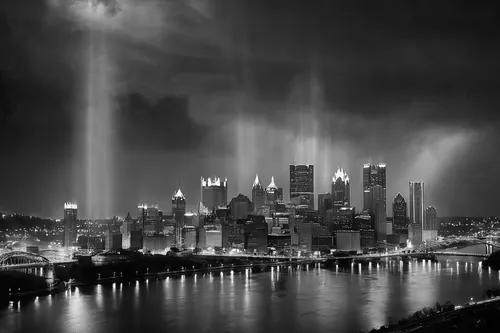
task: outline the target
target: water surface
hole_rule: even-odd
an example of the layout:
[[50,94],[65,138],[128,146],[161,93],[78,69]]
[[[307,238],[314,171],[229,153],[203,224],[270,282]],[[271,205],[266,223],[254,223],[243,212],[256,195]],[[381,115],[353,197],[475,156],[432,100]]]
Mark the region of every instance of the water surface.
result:
[[402,318],[423,307],[450,300],[456,303],[464,303],[471,298],[481,299],[486,289],[500,287],[499,272],[484,270],[478,267],[479,259],[466,257],[442,257],[439,263],[384,260],[360,267],[357,263],[348,268],[327,270],[318,266],[307,269],[294,266],[264,273],[253,273],[249,271],[220,273],[155,280],[157,279],[74,288],[66,293],[24,302],[11,304],[0,312],[1,332],[114,332],[245,332],[344,332],[367,331],[374,327],[379,327],[392,319]]

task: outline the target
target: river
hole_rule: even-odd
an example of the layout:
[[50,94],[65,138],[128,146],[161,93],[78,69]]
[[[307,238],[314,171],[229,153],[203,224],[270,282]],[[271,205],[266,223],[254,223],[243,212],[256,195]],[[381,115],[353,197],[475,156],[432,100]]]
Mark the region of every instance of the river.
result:
[[[407,262],[384,260],[360,267],[356,264],[346,269],[325,269],[318,266],[307,269],[283,268],[264,273],[253,273],[249,271],[217,273],[160,280],[153,279],[73,288],[65,293],[12,304],[0,311],[0,325],[2,333],[19,332],[170,332],[344,332],[367,331],[374,327],[379,327],[393,319],[400,319],[426,306],[432,306],[437,302],[443,303],[449,300],[457,304],[467,302],[470,298],[481,299],[486,288],[500,288],[499,272],[480,269],[478,264],[481,259],[465,257],[441,257],[439,263]],[[475,249],[467,248],[463,252],[469,252]]]

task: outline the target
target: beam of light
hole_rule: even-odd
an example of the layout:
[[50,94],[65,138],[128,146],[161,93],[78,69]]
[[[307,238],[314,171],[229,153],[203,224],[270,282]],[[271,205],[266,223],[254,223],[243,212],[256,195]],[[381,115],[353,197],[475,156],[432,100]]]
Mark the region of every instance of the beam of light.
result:
[[113,129],[114,120],[113,113],[113,94],[116,90],[113,78],[114,63],[110,56],[110,52],[107,37],[118,21],[114,17],[121,12],[121,4],[116,0],[47,0],[50,5],[84,28],[89,35],[88,52],[83,55],[85,64],[83,74],[85,85],[83,106],[83,118],[78,118],[77,124],[83,124],[83,128],[81,140],[83,147],[78,146],[78,151],[82,151],[84,174],[82,187],[86,203],[82,215],[90,218],[105,217],[111,216],[112,207],[112,190],[113,186],[112,177],[112,165],[114,146],[113,140],[114,136]]
[[109,217],[112,211],[112,170],[113,138],[112,125],[113,121],[112,98],[112,81],[109,69],[110,65],[106,44],[106,33],[101,31],[91,31],[89,44],[86,119],[84,134],[86,147],[85,153],[86,167],[86,175],[85,188],[88,218]]

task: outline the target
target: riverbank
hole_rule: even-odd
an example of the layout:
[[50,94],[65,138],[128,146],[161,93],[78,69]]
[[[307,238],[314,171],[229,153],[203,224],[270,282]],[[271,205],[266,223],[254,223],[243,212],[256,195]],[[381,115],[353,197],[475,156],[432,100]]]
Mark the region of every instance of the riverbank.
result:
[[38,276],[33,275],[15,271],[0,271],[0,303],[4,303],[9,301],[12,294],[35,293],[46,290],[49,286],[45,278]]
[[495,251],[497,252],[493,252],[487,259],[483,261],[482,266],[483,264],[483,268],[491,268],[495,270],[500,270],[500,251]]
[[370,333],[404,333],[412,332],[416,333],[431,332],[441,333],[442,332],[472,333],[479,332],[498,332],[498,319],[500,315],[500,297],[496,297],[479,302],[469,303],[463,306],[455,306],[448,301],[443,307],[439,306],[432,308],[425,308],[396,323],[389,324],[378,329],[373,329]]
[[64,291],[73,286],[84,286],[108,283],[133,281],[152,278],[163,279],[167,277],[233,271],[237,272],[251,268],[253,273],[263,272],[273,267],[290,264],[290,262],[266,262],[228,258],[216,260],[203,260],[186,257],[152,256],[145,256],[138,260],[95,265],[91,264],[74,265],[68,273],[62,273],[64,281],[58,281],[53,285],[49,285],[45,278],[15,271],[2,272],[5,279],[0,279],[1,284],[0,293],[0,302],[5,303],[9,301],[50,295]]
[[213,273],[232,271],[238,272],[247,269],[252,269],[253,274],[266,271],[266,269],[283,265],[290,265],[290,262],[270,262],[268,263],[252,263],[240,265],[230,265],[193,269],[186,269],[143,274],[132,277],[127,277],[117,276],[97,279],[94,281],[89,281],[85,282],[81,281],[75,281],[70,283],[70,286],[84,286],[105,283],[129,281],[141,279],[156,278],[160,279],[168,277],[186,275],[186,276],[198,274]]

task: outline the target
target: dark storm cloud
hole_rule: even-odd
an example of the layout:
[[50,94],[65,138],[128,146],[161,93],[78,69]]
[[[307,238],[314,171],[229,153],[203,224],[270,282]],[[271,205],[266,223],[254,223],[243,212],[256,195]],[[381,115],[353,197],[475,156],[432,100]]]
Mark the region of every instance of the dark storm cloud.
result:
[[[445,2],[438,5],[422,2],[409,4],[400,2],[352,2],[342,3],[329,1],[310,7],[304,2],[292,2],[269,5],[261,4],[249,18],[241,17],[249,25],[241,37],[242,43],[247,42],[251,51],[261,56],[249,64],[257,92],[264,97],[283,99],[289,91],[288,85],[293,75],[301,75],[313,71],[323,85],[327,102],[326,109],[345,112],[368,118],[387,117],[388,112],[393,117],[419,118],[435,125],[437,121],[469,123],[470,107],[481,101],[481,107],[474,111],[490,119],[498,99],[496,92],[500,85],[496,74],[499,69],[498,58],[500,51],[495,41],[499,26],[494,14],[496,5],[470,6],[462,2]],[[427,113],[401,113],[401,108],[410,109],[415,102],[424,103],[433,108]],[[274,65],[271,60],[277,62],[282,59],[281,63]],[[273,96],[268,91],[276,91]]]
[[[197,163],[217,172],[221,166],[228,169],[238,150],[252,146],[252,142],[234,144],[242,131],[251,142],[253,131],[243,126],[249,123],[259,128],[256,133],[273,136],[273,146],[290,144],[277,136],[291,133],[296,137],[311,135],[327,142],[350,144],[349,161],[331,161],[336,164],[355,163],[359,160],[380,157],[392,164],[391,174],[413,178],[398,164],[432,148],[447,137],[468,138],[469,133],[481,133],[473,143],[479,146],[474,150],[464,143],[463,154],[449,158],[461,165],[444,175],[435,191],[441,197],[456,195],[456,202],[464,203],[470,190],[459,191],[451,185],[481,167],[484,175],[476,172],[474,184],[482,183],[486,197],[500,185],[491,167],[495,165],[499,139],[493,130],[499,123],[498,103],[500,46],[497,40],[500,22],[496,19],[499,4],[458,1],[376,1],[230,1],[96,0],[92,2],[94,11],[101,7],[106,9],[106,17],[95,17],[73,4],[86,5],[87,1],[30,1],[29,6],[18,1],[3,1],[0,5],[0,41],[4,52],[0,52],[0,146],[8,157],[42,155],[35,169],[26,156],[15,166],[2,164],[2,182],[10,171],[18,175],[30,173],[34,179],[52,179],[56,201],[64,201],[71,192],[63,182],[74,176],[71,171],[75,133],[82,127],[74,121],[81,111],[86,66],[81,54],[86,54],[90,30],[107,30],[107,44],[116,78],[116,134],[122,150],[157,155],[167,160],[181,154],[210,155],[211,160],[200,159]],[[260,144],[255,155],[244,154],[246,158],[262,161],[255,168],[270,168],[277,153]],[[166,163],[139,184],[151,182],[170,168]],[[6,203],[21,208],[21,194]],[[42,190],[35,186],[30,202],[41,196]],[[450,212],[455,203],[441,201],[440,205]],[[138,174],[149,174],[147,167],[136,166]],[[197,174],[184,174],[184,178],[195,177],[206,170],[196,170]],[[56,176],[53,166],[56,162],[63,168]],[[185,191],[199,193],[194,187]]]
[[118,124],[120,124],[119,132],[122,139],[123,146],[127,149],[155,150],[160,152],[165,150],[172,151],[182,151],[199,147],[208,129],[204,126],[197,123],[189,117],[188,111],[189,105],[189,98],[186,96],[170,96],[164,97],[156,102],[151,101],[141,94],[137,93],[130,93],[120,99],[119,107]]
[[[41,21],[45,10],[43,5],[34,1],[29,11],[18,5],[9,6],[5,4],[2,9],[4,19],[0,20],[0,38],[4,52],[0,56],[0,74],[1,118],[2,138],[0,145],[5,149],[16,151],[29,147],[41,148],[58,153],[49,147],[60,144],[64,145],[71,137],[71,115],[69,109],[74,93],[73,71],[65,56],[68,51],[75,52],[79,49],[78,33],[67,36],[60,32],[60,27],[52,27],[43,25]],[[20,18],[23,16],[32,25],[28,25]],[[60,22],[62,26],[68,27],[67,22]]]

